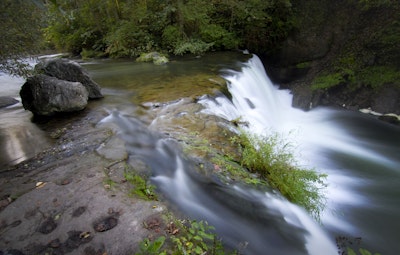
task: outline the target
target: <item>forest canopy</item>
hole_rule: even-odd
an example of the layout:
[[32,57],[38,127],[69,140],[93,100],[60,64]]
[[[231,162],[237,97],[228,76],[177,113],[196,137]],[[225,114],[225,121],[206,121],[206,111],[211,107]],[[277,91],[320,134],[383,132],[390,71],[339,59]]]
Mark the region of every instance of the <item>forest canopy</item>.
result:
[[143,52],[158,50],[178,55],[189,53],[198,54],[212,50],[227,50],[243,48],[258,52],[266,52],[275,50],[286,37],[292,26],[292,13],[291,4],[289,0],[176,0],[52,0],[47,3],[48,12],[47,21],[48,25],[44,31],[46,39],[58,49],[89,57],[99,56],[120,57],[134,57]]
[[43,46],[42,30],[45,22],[42,18],[45,12],[46,8],[43,2],[36,0],[29,1],[25,0],[0,0],[0,29],[1,33],[0,40],[0,70],[6,71],[9,73],[17,75],[26,75],[27,68],[23,68],[28,64],[21,59],[40,50]]

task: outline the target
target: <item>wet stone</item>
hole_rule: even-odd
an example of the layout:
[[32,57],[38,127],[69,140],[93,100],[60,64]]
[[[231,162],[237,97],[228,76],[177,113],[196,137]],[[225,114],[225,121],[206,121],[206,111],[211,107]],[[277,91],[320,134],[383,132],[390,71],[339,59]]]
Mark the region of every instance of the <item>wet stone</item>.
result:
[[58,238],[56,239],[55,239],[49,242],[48,247],[53,248],[59,248],[62,244]]
[[42,244],[32,243],[33,244],[29,244],[25,249],[27,252],[27,254],[31,254],[40,255],[45,254],[48,247]]
[[57,223],[51,218],[47,218],[39,227],[37,231],[43,234],[48,234],[52,232],[57,226]]
[[0,251],[0,255],[25,255],[24,253],[19,250],[13,249],[9,250],[4,251],[6,252]]
[[93,238],[92,236],[89,236],[85,238],[82,234],[84,232],[80,231],[69,231],[68,234],[69,237],[68,238],[64,244],[64,248],[66,252],[70,252],[78,248],[82,244],[90,242]]
[[108,217],[106,217],[96,221],[93,224],[93,228],[98,232],[104,232],[109,230],[115,227],[118,223],[118,219],[112,216]]
[[7,198],[5,199],[0,200],[0,210],[4,209],[6,207],[11,203],[10,199]]
[[13,222],[10,224],[10,228],[11,227],[13,228],[18,226],[23,222],[21,220],[17,220]]
[[84,255],[102,255],[107,254],[105,250],[104,246],[103,244],[99,246],[102,246],[97,249],[91,246],[86,247],[84,250]]
[[73,214],[72,212],[72,217],[78,217],[82,215],[86,210],[86,207],[84,206],[82,206],[74,210]]

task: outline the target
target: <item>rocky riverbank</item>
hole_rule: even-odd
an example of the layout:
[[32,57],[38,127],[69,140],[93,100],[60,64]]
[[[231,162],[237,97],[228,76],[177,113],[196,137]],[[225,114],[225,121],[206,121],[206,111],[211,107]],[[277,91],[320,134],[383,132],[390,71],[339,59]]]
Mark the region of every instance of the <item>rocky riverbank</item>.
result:
[[[146,167],[137,161],[129,161],[124,144],[110,128],[97,124],[108,114],[101,105],[101,101],[93,101],[85,110],[75,113],[54,116],[50,118],[34,118],[35,123],[54,141],[54,145],[36,156],[15,166],[0,171],[0,240],[1,254],[133,254],[138,251],[140,242],[146,238],[153,239],[159,235],[166,233],[165,215],[172,214],[165,201],[139,198],[133,194],[134,185],[127,180],[126,172],[137,173],[144,172]],[[200,115],[201,106],[194,99],[185,98],[171,103],[149,103],[142,107],[131,107],[142,114],[136,115],[153,131],[162,133],[186,145],[201,133],[214,144],[226,149],[226,144],[222,143],[228,133],[223,126],[234,125],[214,116]],[[205,161],[203,152],[192,151],[192,155],[204,168],[214,170],[214,166]]]
[[126,155],[122,141],[116,142],[115,137],[109,128],[103,128],[95,126],[107,113],[92,104],[91,108],[64,118],[58,117],[37,122],[55,142],[54,146],[42,152],[35,157],[13,167],[0,171],[0,254],[63,254],[67,253],[80,254],[132,254],[137,250],[139,241],[155,235],[154,229],[145,228],[143,223],[150,219],[157,218],[167,210],[163,202],[139,199],[128,195],[132,185],[123,177],[127,167]]

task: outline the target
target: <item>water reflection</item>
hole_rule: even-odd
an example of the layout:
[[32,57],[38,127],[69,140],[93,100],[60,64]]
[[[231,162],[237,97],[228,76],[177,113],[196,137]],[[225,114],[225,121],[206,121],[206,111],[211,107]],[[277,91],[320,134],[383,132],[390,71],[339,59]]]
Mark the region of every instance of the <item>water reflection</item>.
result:
[[17,164],[34,156],[45,148],[49,146],[50,142],[42,130],[39,129],[35,124],[31,122],[31,113],[24,110],[20,104],[19,106],[11,108],[0,109],[0,113],[2,120],[0,124],[0,166],[2,170],[8,166]]

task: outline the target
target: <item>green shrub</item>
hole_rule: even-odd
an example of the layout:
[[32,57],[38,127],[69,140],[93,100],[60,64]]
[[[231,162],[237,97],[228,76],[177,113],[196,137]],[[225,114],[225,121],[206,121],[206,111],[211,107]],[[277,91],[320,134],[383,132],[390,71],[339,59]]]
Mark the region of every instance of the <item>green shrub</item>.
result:
[[290,201],[304,208],[318,220],[320,213],[324,207],[325,203],[322,189],[326,187],[324,180],[327,176],[310,169],[305,169],[298,165],[294,157],[290,143],[285,143],[283,139],[277,134],[268,137],[255,135],[244,132],[239,136],[231,140],[235,143],[239,145],[242,152],[241,161],[242,166],[246,167],[249,171],[260,174],[264,178],[265,178],[271,187],[276,189]]
[[175,245],[175,251],[172,253],[176,255],[187,254],[208,254],[219,255],[225,254],[224,250],[221,243],[213,232],[215,227],[209,226],[207,222],[199,221],[201,222],[193,221],[187,222],[190,224],[185,224],[179,221],[176,221],[177,225],[180,230],[180,234],[176,236],[171,236],[172,241]]
[[213,43],[207,43],[198,39],[191,39],[178,43],[174,50],[174,54],[177,55],[183,55],[189,53],[189,54],[200,55],[208,51],[213,45]]
[[134,255],[164,255],[168,254],[164,251],[160,251],[163,246],[166,238],[164,236],[160,236],[160,237],[153,241],[151,241],[147,238],[142,241],[139,246],[140,248],[140,252],[139,252]]
[[106,52],[108,54],[112,57],[134,57],[139,55],[140,53],[152,51],[153,49],[157,48],[153,39],[153,36],[146,31],[141,29],[137,25],[132,22],[122,21],[114,30],[110,31],[105,38],[105,41],[107,45]]
[[[186,220],[179,220],[173,219],[169,225],[169,227],[173,232],[166,236],[161,236],[152,242],[147,238],[140,242],[140,251],[134,255],[167,255],[165,254],[178,255],[195,254],[200,255],[204,254],[213,255],[223,255],[228,254],[222,243],[217,237],[214,231],[214,227],[203,221],[198,222],[194,220],[190,221]],[[236,252],[231,254],[237,254]]]
[[239,41],[235,36],[234,34],[229,32],[221,26],[213,24],[208,24],[210,25],[203,26],[201,29],[200,34],[203,41],[209,43],[213,43],[213,47],[216,49],[234,49],[238,47]]
[[163,43],[164,46],[169,50],[173,50],[181,39],[182,37],[182,35],[177,26],[169,25],[163,31],[162,37]]

